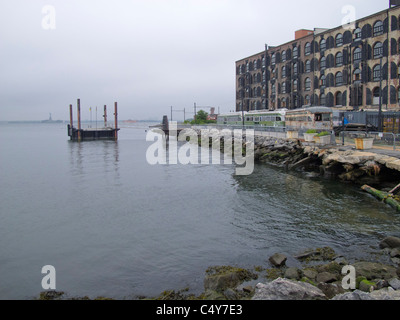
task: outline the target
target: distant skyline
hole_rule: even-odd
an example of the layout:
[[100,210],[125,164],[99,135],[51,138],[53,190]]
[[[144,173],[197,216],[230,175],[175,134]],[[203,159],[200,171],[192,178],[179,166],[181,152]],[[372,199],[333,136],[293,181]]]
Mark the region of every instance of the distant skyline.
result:
[[[98,107],[99,117],[105,104],[110,111],[117,100],[120,119],[146,119],[161,120],[163,115],[170,115],[170,106],[175,110],[186,110],[186,119],[192,116],[194,102],[198,106],[212,106],[224,113],[235,109],[235,61],[262,51],[265,45],[274,46],[293,40],[295,31],[300,29],[333,28],[341,25],[352,12],[348,8],[354,8],[355,20],[389,8],[389,1],[363,0],[332,1],[308,0],[304,1],[234,0],[131,0],[2,0],[0,4],[0,121],[39,120],[48,119],[50,112],[54,120],[69,120],[69,104],[73,104],[75,113],[77,98],[81,100],[82,119],[89,119],[89,107]],[[174,112],[174,119],[183,120],[183,112]]]

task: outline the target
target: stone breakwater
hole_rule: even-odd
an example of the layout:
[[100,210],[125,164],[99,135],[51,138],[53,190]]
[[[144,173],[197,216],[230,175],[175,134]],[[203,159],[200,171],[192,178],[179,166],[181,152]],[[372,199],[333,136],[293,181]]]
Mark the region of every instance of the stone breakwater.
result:
[[[400,181],[400,159],[392,156],[370,152],[356,150],[340,146],[320,146],[308,144],[296,139],[284,139],[271,136],[264,136],[254,135],[254,161],[260,163],[266,163],[284,168],[288,170],[292,170],[310,172],[323,177],[336,179],[346,182],[356,183],[361,185],[366,184],[387,187],[397,185]],[[221,152],[224,152],[224,135],[219,134],[214,131],[213,135],[209,140],[209,145],[205,147],[220,146]],[[247,140],[244,134],[242,140],[243,153],[251,145],[251,141]],[[204,142],[200,137],[200,130],[197,130],[199,135],[199,142],[204,148]],[[217,139],[219,143],[215,143]]]

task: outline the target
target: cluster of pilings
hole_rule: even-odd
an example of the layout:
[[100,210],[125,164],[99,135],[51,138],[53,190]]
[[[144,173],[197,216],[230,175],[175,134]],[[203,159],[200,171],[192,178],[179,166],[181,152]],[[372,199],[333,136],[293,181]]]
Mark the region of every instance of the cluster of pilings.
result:
[[104,128],[94,128],[82,129],[81,120],[80,99],[77,99],[77,128],[74,127],[73,122],[73,115],[72,104],[69,105],[70,111],[70,124],[68,124],[68,135],[72,141],[97,140],[118,140],[118,131],[120,130],[118,127],[118,123],[117,102],[114,103],[114,128],[107,125],[107,107],[108,106],[104,105],[104,112],[103,116],[104,120]]

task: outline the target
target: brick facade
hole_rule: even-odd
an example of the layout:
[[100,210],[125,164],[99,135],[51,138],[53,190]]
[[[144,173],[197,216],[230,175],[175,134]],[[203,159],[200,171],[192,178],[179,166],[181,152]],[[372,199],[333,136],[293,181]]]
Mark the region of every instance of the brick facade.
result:
[[[275,47],[266,47],[266,50],[236,62],[236,111],[242,111],[242,103],[245,111],[266,109],[273,110],[281,108],[293,109],[309,105],[320,105],[357,110],[364,109],[377,109],[381,98],[382,110],[400,110],[400,85],[399,81],[400,49],[400,7],[395,7],[358,20],[348,26],[342,26],[332,29],[296,30],[295,40]],[[380,96],[380,86],[383,90]],[[382,73],[382,81],[379,80]]]

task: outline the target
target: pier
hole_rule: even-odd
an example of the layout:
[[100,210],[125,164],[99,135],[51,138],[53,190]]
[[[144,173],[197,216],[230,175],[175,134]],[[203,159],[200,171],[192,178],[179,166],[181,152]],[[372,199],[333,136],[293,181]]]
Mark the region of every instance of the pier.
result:
[[72,105],[69,106],[70,116],[70,122],[67,127],[68,129],[68,135],[72,141],[76,141],[99,140],[118,140],[118,131],[120,130],[118,127],[118,123],[117,102],[114,103],[114,127],[107,125],[107,108],[104,104],[104,112],[103,116],[104,120],[104,127],[98,128],[92,128],[82,129],[81,120],[80,99],[77,99],[77,128],[74,127],[73,118],[73,114]]

